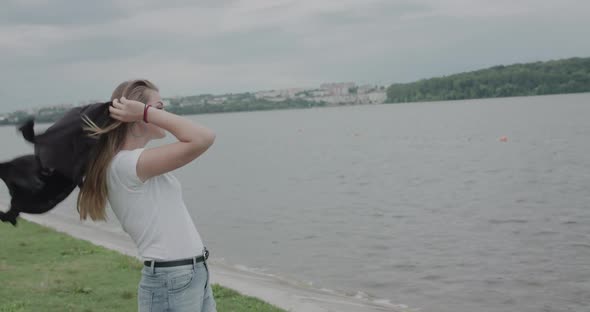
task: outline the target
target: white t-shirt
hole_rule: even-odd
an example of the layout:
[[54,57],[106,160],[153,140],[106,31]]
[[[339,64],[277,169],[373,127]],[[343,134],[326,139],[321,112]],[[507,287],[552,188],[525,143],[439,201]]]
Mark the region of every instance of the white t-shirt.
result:
[[181,184],[171,172],[150,178],[143,183],[136,174],[136,164],[145,147],[133,150],[121,150],[113,158],[107,172],[108,200],[124,231],[128,233],[137,246],[140,256],[145,260],[174,260],[203,255],[203,243],[182,198]]

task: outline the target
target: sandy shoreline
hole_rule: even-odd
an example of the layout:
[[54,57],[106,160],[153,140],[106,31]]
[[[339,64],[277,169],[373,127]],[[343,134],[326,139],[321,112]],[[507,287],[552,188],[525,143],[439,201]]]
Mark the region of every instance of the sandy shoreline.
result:
[[[209,261],[211,269],[211,281],[225,287],[233,289],[245,295],[256,297],[288,311],[300,312],[326,312],[330,311],[347,312],[365,311],[369,312],[378,311],[405,311],[404,307],[384,303],[380,304],[370,302],[366,300],[345,296],[322,290],[314,289],[262,274],[240,270],[216,261],[214,255]],[[41,215],[21,214],[22,218],[32,222],[47,226],[56,230],[130,256],[138,258],[136,247],[130,238],[126,233],[110,231],[99,224],[70,219],[52,212]],[[13,226],[3,222],[0,226]],[[1,210],[6,211],[6,207],[0,205]]]

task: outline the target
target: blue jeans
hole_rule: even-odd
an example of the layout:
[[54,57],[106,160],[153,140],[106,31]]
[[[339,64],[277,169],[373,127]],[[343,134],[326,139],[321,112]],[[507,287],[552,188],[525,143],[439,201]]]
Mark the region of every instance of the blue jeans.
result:
[[158,312],[162,311],[171,312],[216,312],[216,306],[209,280],[209,270],[206,262],[198,262],[200,263],[171,267],[152,267],[144,266],[142,270],[142,276],[138,286],[138,308],[139,312]]

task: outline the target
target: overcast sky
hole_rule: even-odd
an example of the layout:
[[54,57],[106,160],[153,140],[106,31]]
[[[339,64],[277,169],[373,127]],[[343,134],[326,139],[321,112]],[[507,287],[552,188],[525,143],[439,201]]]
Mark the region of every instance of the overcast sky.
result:
[[384,85],[482,68],[488,66],[590,55],[590,1],[584,0],[235,0],[175,1],[137,0],[127,1],[1,0],[0,8],[0,114],[18,109],[91,100],[106,100],[119,82],[132,78],[148,78],[158,85],[162,96],[254,91],[293,87],[314,87],[323,82],[349,81]]

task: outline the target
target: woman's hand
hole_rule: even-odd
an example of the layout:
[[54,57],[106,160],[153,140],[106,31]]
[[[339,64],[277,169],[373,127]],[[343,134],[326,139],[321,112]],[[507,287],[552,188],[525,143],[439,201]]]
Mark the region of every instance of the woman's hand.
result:
[[112,102],[112,106],[109,106],[110,117],[117,120],[125,122],[132,122],[142,120],[145,106],[145,104],[137,101],[125,99],[127,98],[121,96],[121,100],[115,99]]

